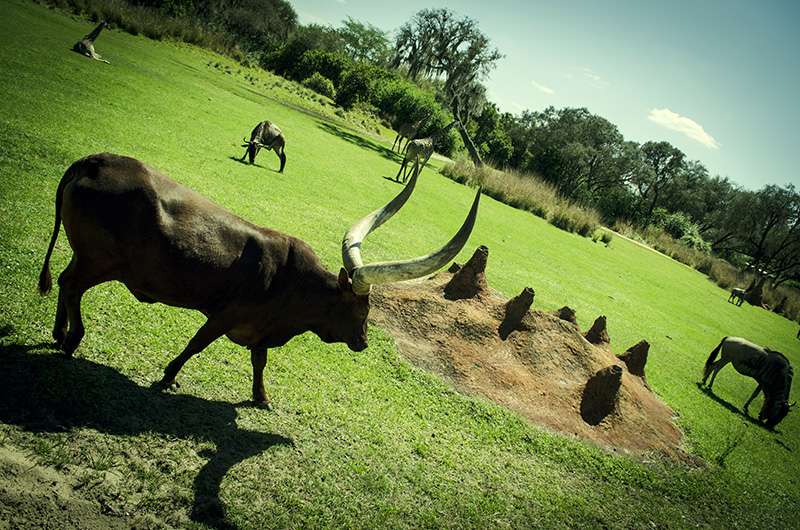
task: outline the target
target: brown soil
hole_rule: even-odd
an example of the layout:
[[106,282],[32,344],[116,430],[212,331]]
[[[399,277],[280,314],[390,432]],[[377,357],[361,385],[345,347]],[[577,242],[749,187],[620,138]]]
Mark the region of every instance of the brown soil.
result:
[[632,376],[624,362],[612,353],[608,343],[592,344],[585,339],[577,325],[554,314],[530,310],[510,333],[501,333],[508,300],[490,288],[481,289],[473,298],[448,300],[442,294],[453,273],[443,272],[428,279],[373,287],[371,319],[393,335],[401,352],[416,365],[442,375],[465,393],[484,396],[517,411],[536,423],[557,431],[586,439],[607,448],[639,456],[656,453],[685,462],[695,461],[681,449],[682,433],[673,421],[674,414],[646,385],[642,377]]
[[82,497],[77,490],[79,486],[74,479],[50,467],[39,465],[20,452],[8,447],[0,447],[0,528],[31,529],[40,529],[44,528],[61,529],[79,528],[84,529],[101,529],[130,528],[130,523],[124,515],[116,516],[102,513],[101,508],[97,503]]

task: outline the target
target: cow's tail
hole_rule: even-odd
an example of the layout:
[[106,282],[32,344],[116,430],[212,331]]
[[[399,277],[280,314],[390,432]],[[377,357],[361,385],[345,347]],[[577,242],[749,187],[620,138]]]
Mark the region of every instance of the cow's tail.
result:
[[721,341],[711,352],[705,364],[704,369],[704,378],[707,376],[711,369],[715,359],[728,337],[726,335]]
[[61,212],[63,197],[63,192],[67,182],[69,181],[72,171],[72,165],[63,176],[58,186],[55,201],[55,217],[53,230],[51,238],[39,277],[38,288],[40,294],[45,295],[49,293],[52,287],[52,280],[50,272],[49,263],[50,258],[60,231],[61,219]]

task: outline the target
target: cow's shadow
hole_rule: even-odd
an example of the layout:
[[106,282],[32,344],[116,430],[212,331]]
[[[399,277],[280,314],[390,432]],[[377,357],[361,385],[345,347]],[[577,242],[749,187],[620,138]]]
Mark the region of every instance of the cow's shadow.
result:
[[61,432],[83,427],[114,435],[138,435],[144,433],[156,433],[171,437],[212,442],[217,448],[194,480],[194,498],[191,514],[193,520],[218,528],[231,528],[219,495],[221,483],[225,475],[234,465],[277,445],[293,445],[293,441],[281,435],[244,430],[237,427],[235,405],[230,403],[208,400],[186,395],[165,394],[140,386],[112,368],[80,358],[66,358],[60,354],[40,352],[52,348],[50,344],[23,345],[19,344],[1,344],[0,349],[0,421],[18,426],[33,432]]

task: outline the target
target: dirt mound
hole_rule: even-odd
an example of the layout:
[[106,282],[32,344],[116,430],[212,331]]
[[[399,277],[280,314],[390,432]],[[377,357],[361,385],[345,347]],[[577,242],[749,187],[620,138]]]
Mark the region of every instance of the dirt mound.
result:
[[[553,314],[526,310],[533,298],[533,289],[527,289],[510,301],[486,286],[482,275],[465,265],[420,281],[378,286],[373,287],[371,319],[393,335],[400,351],[416,365],[443,375],[462,391],[487,397],[519,412],[535,422],[555,430],[584,438],[608,448],[638,455],[655,452],[683,461],[693,461],[681,448],[682,434],[673,421],[674,414],[649,388],[644,378],[647,342],[639,343],[627,352],[624,360],[610,352],[604,317],[597,321],[590,336],[597,344],[590,343],[573,321],[575,312],[566,307]],[[469,276],[478,279],[478,289],[471,288],[459,274],[464,268]],[[452,296],[451,279],[458,288],[459,296]]]

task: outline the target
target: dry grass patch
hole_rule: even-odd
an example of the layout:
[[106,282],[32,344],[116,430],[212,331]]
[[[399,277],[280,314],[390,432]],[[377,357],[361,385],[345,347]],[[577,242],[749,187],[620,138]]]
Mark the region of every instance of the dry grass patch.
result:
[[486,165],[480,168],[475,167],[469,160],[461,158],[444,167],[441,171],[445,176],[457,182],[481,185],[485,194],[512,207],[530,212],[545,219],[558,228],[587,237],[591,236],[600,225],[600,216],[596,211],[578,206],[568,201],[559,195],[555,187],[546,182],[538,175],[511,170],[501,171]]

